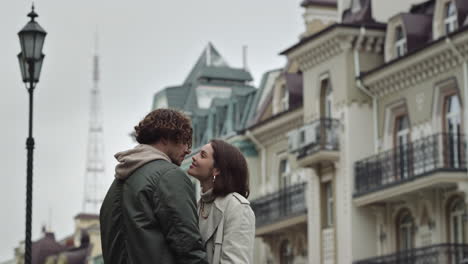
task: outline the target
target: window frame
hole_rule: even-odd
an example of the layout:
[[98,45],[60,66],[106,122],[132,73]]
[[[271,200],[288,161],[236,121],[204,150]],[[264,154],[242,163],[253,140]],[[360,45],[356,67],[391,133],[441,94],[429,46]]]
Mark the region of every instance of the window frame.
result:
[[445,34],[449,34],[456,31],[458,28],[458,18],[457,9],[456,5],[454,1],[450,1],[445,4],[444,13],[444,22]]

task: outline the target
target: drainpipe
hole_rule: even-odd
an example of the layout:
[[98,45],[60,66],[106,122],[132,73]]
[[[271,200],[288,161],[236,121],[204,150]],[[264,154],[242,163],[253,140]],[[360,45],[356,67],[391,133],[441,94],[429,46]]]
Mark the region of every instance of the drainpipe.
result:
[[[372,98],[373,118],[374,127],[373,125],[374,137],[374,151],[377,155],[378,151],[378,131],[377,114],[378,108],[377,101],[377,97],[374,95],[365,87],[360,78],[360,66],[359,55],[357,47],[355,47],[354,52],[354,59],[355,73],[356,83],[357,87],[367,95]],[[366,29],[363,27],[361,27],[360,32],[357,43],[360,43],[361,39],[365,37]]]
[[251,132],[250,130],[247,130],[245,135],[256,145],[260,148],[261,162],[261,178],[262,184],[260,190],[261,195],[265,194],[266,192],[267,185],[266,180],[266,150],[264,145],[259,142]]
[[[463,90],[463,106],[464,114],[465,134],[465,141],[468,141],[468,109],[467,105],[468,101],[468,60],[453,43],[451,39],[447,36],[445,40],[446,40],[446,42],[462,64],[463,64],[463,77],[464,81]],[[465,156],[468,163],[468,147],[465,151]]]

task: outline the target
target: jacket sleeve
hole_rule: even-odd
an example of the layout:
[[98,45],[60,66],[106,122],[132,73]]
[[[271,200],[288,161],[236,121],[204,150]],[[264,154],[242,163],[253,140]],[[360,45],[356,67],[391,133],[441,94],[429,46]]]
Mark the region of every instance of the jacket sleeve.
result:
[[169,171],[162,175],[156,188],[154,196],[155,216],[160,224],[168,245],[174,254],[177,263],[184,264],[207,264],[206,255],[199,231],[193,185],[189,179],[181,170],[177,168]]
[[226,212],[225,218],[224,231],[224,236],[223,240],[220,264],[249,264],[253,263],[253,256],[255,233],[255,216],[249,204],[240,204]]

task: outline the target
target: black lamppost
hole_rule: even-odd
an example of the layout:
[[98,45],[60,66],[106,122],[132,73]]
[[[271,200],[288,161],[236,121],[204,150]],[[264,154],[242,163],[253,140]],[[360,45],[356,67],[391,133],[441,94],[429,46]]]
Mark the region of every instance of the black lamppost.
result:
[[34,140],[32,136],[33,112],[33,93],[35,86],[39,80],[41,70],[44,57],[42,50],[46,34],[45,30],[34,20],[38,16],[34,11],[34,4],[32,10],[28,15],[31,19],[18,34],[19,36],[21,47],[21,51],[18,55],[19,62],[23,81],[29,94],[29,133],[26,141],[27,155],[27,179],[26,202],[26,221],[25,244],[25,264],[31,264],[31,240],[32,206],[32,188],[33,158]]

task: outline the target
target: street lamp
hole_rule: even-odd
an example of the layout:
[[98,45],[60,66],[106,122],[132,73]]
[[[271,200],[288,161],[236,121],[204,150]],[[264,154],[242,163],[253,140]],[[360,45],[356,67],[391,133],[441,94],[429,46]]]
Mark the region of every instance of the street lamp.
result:
[[39,80],[40,73],[42,66],[43,60],[45,56],[42,52],[42,50],[46,34],[45,30],[35,21],[35,18],[39,16],[34,12],[34,4],[32,10],[27,16],[31,19],[18,34],[19,36],[21,47],[21,51],[18,55],[19,64],[21,69],[22,79],[26,87],[29,94],[29,133],[26,141],[27,155],[27,179],[26,202],[26,221],[25,244],[25,264],[31,264],[31,237],[32,203],[32,186],[33,158],[34,140],[32,136],[33,112],[33,93],[35,86]]

